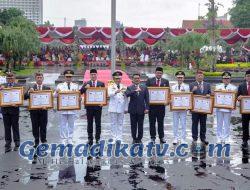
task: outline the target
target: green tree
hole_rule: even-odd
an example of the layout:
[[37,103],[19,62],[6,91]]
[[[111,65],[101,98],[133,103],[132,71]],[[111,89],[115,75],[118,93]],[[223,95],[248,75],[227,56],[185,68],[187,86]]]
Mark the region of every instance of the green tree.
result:
[[250,0],[234,0],[234,6],[230,11],[231,18],[230,19],[233,24],[235,27],[244,28],[250,28]]
[[187,33],[187,34],[180,36],[172,38],[170,38],[170,40],[168,44],[168,47],[172,50],[178,50],[179,54],[179,56],[178,58],[181,64],[181,67],[182,69],[186,61],[186,58],[189,57],[190,61],[193,60],[195,60],[197,62],[200,60],[196,60],[194,59],[197,59],[197,54],[199,54],[199,52],[200,48],[209,43],[209,39],[207,35],[205,34],[191,33]]
[[24,12],[18,9],[14,8],[9,8],[11,9],[3,9],[1,10],[0,8],[0,25],[5,25],[11,22],[11,20],[17,17],[25,15],[24,14]]
[[13,18],[11,22],[3,27],[0,33],[0,53],[3,53],[7,61],[6,68],[7,69],[12,69],[10,64],[10,60],[14,59],[14,70],[16,66],[16,63],[19,63],[19,67],[20,69],[22,59],[31,53],[36,53],[39,51],[40,43],[39,36],[37,32],[36,33],[35,25],[34,23],[21,16],[15,18]]

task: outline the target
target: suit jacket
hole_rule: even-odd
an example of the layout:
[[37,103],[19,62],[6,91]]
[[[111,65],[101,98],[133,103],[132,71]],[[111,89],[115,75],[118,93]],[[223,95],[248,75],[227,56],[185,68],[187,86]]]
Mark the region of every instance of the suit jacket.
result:
[[[87,83],[88,85],[89,83],[90,87],[94,87],[92,85],[92,81],[90,80],[85,83],[84,84],[81,88],[80,90],[81,94],[87,93],[86,92],[87,88],[86,87]],[[100,106],[85,106],[86,109],[89,110],[87,109],[92,110],[100,110],[103,108]],[[105,84],[102,82],[97,80],[96,87],[105,87]]]
[[[148,78],[148,80],[146,82],[146,86],[149,87],[156,87],[157,81],[156,77],[152,77],[154,78]],[[169,87],[170,85],[169,86],[169,81],[167,79],[163,78],[161,78],[160,85],[160,87]],[[150,110],[155,109],[165,109],[165,105],[150,105]]]
[[141,90],[138,94],[135,90],[136,90],[136,86],[134,84],[130,86],[129,86],[126,91],[125,94],[127,97],[131,97],[130,98],[128,109],[128,112],[131,114],[144,114],[145,109],[146,110],[149,110],[149,95],[147,87],[143,85],[140,85]]
[[[17,106],[18,107],[10,106],[8,107],[3,107],[1,108],[2,112],[2,114],[9,114],[14,115],[19,114],[19,107]],[[13,87],[21,87],[21,85],[17,83],[15,83],[14,82]],[[8,88],[8,83],[5,83],[0,86],[4,86],[4,88]]]
[[[193,91],[193,94],[198,95],[204,95],[211,94],[211,87],[209,83],[203,81],[203,92],[201,92],[201,90],[199,88],[197,90]],[[195,86],[197,86],[198,87],[199,85],[197,81],[194,82],[189,85],[190,91],[191,93],[194,87]]]
[[[31,87],[32,89],[33,87],[34,91],[38,91],[38,85],[36,84],[32,85],[34,86],[29,86],[27,90],[24,95],[24,98],[25,100],[30,98],[30,95],[28,91],[29,91]],[[48,110],[44,110],[43,109],[39,110],[30,110],[30,112],[36,113],[37,112],[41,113],[42,112],[48,112]],[[50,90],[50,87],[46,86],[47,85],[42,84],[42,90]]]
[[[38,85],[36,84],[32,85],[34,86],[29,86],[26,92],[25,91],[24,98],[25,100],[30,98],[30,96],[28,92],[32,87],[34,90],[35,91],[39,90],[38,89]],[[42,84],[42,90],[51,90],[50,87],[46,86],[47,85]]]
[[246,80],[245,82],[241,83],[238,88],[237,96],[241,96],[240,95],[244,96],[248,96],[247,84]]

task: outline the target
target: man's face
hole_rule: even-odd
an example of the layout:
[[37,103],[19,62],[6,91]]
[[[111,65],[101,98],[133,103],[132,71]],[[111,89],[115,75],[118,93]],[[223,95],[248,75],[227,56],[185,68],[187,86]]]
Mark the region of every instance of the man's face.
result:
[[72,76],[65,76],[65,81],[68,83],[72,82]]
[[139,84],[140,82],[140,76],[138,75],[134,75],[133,77],[133,81],[135,84]]
[[122,79],[120,78],[122,77],[114,77],[114,81],[116,84],[120,84]]
[[249,82],[250,82],[250,74],[247,74],[245,77],[246,81]]
[[177,76],[177,81],[179,84],[183,83],[184,79],[184,76]]
[[200,82],[204,80],[204,75],[205,74],[199,73],[197,74],[196,75],[196,80]]
[[231,78],[224,78],[223,77],[222,82],[227,85],[231,82]]
[[97,79],[97,73],[91,73],[90,76],[92,81],[96,81]]
[[156,71],[155,74],[156,78],[158,79],[162,78],[163,72],[159,71]]
[[35,77],[36,83],[40,85],[43,83],[44,77],[41,75],[39,75]]
[[15,81],[15,77],[7,77],[6,79],[7,83],[14,83]]

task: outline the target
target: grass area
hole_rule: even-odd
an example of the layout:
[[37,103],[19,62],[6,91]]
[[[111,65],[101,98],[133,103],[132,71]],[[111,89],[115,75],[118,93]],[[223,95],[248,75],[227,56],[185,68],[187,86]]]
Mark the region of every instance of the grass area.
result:
[[215,66],[219,69],[245,69],[250,68],[250,62],[245,63],[239,62],[234,63],[220,64],[218,64]]
[[195,75],[195,71],[193,70],[189,70],[186,68],[181,69],[180,67],[173,67],[169,65],[165,65],[167,66],[164,66],[164,73],[169,74],[167,75],[175,76],[175,74],[176,72],[182,70],[180,71],[184,71],[186,76],[193,76]]
[[[33,75],[37,72],[39,71],[42,72],[45,70],[42,68],[27,67],[27,69],[25,66],[25,69],[15,70],[12,71],[16,74],[17,78],[19,75],[20,77]],[[2,68],[2,72],[1,70],[0,75],[4,75],[3,70],[4,72],[5,68]]]
[[[180,67],[173,67],[169,65],[165,65],[167,66],[164,66],[164,73],[169,74],[167,75],[175,76],[175,74],[176,72],[181,70],[185,72],[186,77],[194,77],[196,72],[196,70],[195,69],[191,70],[189,70],[186,68],[181,69]],[[219,77],[221,76],[223,72],[204,72],[204,75],[207,77]],[[231,72],[233,78],[234,77],[244,77],[245,73],[246,72]]]

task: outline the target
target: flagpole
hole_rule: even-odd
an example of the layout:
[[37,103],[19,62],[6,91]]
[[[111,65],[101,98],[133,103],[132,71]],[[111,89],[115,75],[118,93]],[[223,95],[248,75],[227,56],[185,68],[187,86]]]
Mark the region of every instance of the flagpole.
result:
[[115,71],[116,63],[116,0],[111,0],[111,74]]

